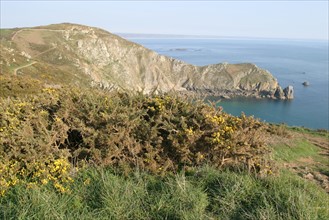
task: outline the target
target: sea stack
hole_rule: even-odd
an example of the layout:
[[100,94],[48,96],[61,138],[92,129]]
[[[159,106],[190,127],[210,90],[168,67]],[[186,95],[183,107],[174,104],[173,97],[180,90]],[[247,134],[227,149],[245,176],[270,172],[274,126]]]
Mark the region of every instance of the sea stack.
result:
[[283,91],[281,87],[279,86],[278,86],[275,92],[274,97],[278,99],[285,99],[285,96]]
[[293,86],[290,85],[284,89],[283,91],[284,93],[284,97],[285,95],[286,99],[293,99],[294,97],[294,91]]

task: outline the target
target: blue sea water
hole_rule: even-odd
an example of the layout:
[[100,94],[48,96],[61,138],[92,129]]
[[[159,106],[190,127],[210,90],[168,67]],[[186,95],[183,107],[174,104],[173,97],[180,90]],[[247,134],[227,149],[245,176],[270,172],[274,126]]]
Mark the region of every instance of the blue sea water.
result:
[[[218,104],[224,107],[224,111],[235,115],[239,115],[243,112],[248,115],[254,115],[255,117],[267,122],[284,123],[293,126],[303,126],[318,129],[322,128],[329,129],[328,116],[328,77],[329,73],[328,68],[328,41],[294,40],[250,39],[162,39],[158,38],[152,39],[141,39],[135,38],[130,40],[140,44],[161,54],[182,60],[188,63],[201,66],[205,65],[225,62],[232,63],[244,63],[248,62],[253,63],[262,68],[269,70],[278,80],[282,88],[293,84],[295,92],[295,99],[287,101],[246,99],[241,98],[229,100],[223,100]],[[306,87],[301,84],[307,80],[311,85]]]

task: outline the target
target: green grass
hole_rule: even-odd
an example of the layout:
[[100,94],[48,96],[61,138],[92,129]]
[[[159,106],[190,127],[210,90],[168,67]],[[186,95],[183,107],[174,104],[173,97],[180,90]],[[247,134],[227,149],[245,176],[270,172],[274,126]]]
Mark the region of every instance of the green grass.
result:
[[15,29],[0,29],[0,39],[5,38],[7,40],[9,40],[14,32],[17,30]]
[[11,189],[6,196],[0,198],[0,219],[7,219],[329,219],[329,196],[317,186],[304,180],[289,172],[283,172],[278,176],[273,176],[265,178],[260,178],[250,174],[227,171],[222,171],[209,167],[203,167],[186,174],[182,173],[163,177],[151,175],[145,172],[137,171],[128,176],[108,169],[93,168],[83,171],[76,177],[70,194],[59,194],[53,188],[45,186],[33,190],[17,186]]
[[[329,173],[329,161],[327,155],[321,153],[322,149],[318,147],[304,139],[298,139],[295,143],[291,145],[283,144],[277,145],[273,147],[273,152],[274,158],[277,162],[281,162],[295,163],[299,166],[306,166],[322,173]],[[309,161],[307,162],[303,161],[303,159]]]
[[328,139],[329,139],[329,131],[325,129],[318,129],[316,130],[308,128],[302,127],[288,127],[287,125],[287,129],[292,130],[290,131],[294,131],[305,134],[311,134],[311,135],[324,137]]
[[324,175],[329,176],[329,163],[328,156],[322,153],[323,149],[318,147],[304,139],[299,139],[294,143],[289,145],[285,144],[280,144],[272,147],[273,151],[274,160],[280,164],[285,163],[289,163],[298,170],[297,172],[305,171],[310,172],[319,172]]
[[273,147],[274,151],[274,159],[280,161],[292,162],[302,158],[305,157],[318,157],[319,155],[319,148],[317,147],[305,140],[299,140],[292,145],[291,146],[283,144]]

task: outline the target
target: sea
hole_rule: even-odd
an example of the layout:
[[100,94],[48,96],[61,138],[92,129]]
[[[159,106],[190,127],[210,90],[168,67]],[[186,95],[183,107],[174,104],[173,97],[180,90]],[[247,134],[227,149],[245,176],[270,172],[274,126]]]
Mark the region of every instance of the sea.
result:
[[[278,81],[283,88],[291,84],[294,88],[294,100],[276,100],[244,98],[239,98],[228,100],[221,100],[216,97],[209,97],[214,101],[219,101],[218,105],[222,106],[224,111],[234,115],[238,116],[243,112],[247,115],[252,115],[262,121],[273,123],[283,123],[292,126],[301,126],[316,129],[329,129],[328,114],[328,99],[329,97],[328,86],[329,65],[328,60],[328,40],[313,40],[261,39],[247,38],[249,39],[236,38],[196,39],[170,38],[130,38],[130,40],[144,46],[161,54],[181,60],[191,64],[200,66],[226,62],[234,64],[237,63],[254,63],[259,67],[270,71]],[[309,82],[309,86],[302,85],[305,81]]]

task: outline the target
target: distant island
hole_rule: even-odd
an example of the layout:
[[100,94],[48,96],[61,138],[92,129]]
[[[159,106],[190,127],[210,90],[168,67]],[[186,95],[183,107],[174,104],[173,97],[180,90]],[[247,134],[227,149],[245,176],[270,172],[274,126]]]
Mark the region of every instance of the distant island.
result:
[[236,64],[223,63],[204,66],[196,66],[168,57],[160,55],[138,44],[126,40],[118,36],[101,29],[75,24],[64,23],[51,25],[28,28],[1,29],[1,74],[7,74],[18,75],[23,74],[32,76],[50,85],[71,84],[86,86],[96,86],[108,90],[130,91],[141,92],[145,94],[175,92],[191,94],[212,95],[230,98],[237,96],[278,99],[293,99],[293,87],[288,87],[284,90],[280,87],[278,82],[269,72],[250,63]]
[[207,35],[190,35],[170,34],[152,34],[146,33],[148,34],[136,33],[113,33],[123,38],[137,38],[152,39],[156,38],[171,39],[240,39],[244,38],[242,39],[250,38],[248,37],[241,37],[227,36]]
[[271,39],[280,40],[288,40],[285,38],[276,38],[260,37],[240,36],[239,37],[235,36],[230,36],[210,35],[194,35],[188,34],[190,35],[176,34],[160,34],[140,33],[127,33],[115,32],[112,34],[115,34],[123,38],[128,39],[231,39],[242,40],[240,39],[247,40],[267,40]]

